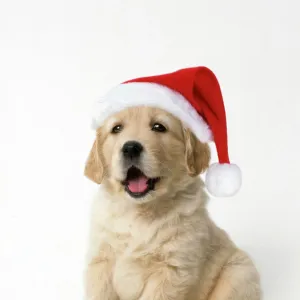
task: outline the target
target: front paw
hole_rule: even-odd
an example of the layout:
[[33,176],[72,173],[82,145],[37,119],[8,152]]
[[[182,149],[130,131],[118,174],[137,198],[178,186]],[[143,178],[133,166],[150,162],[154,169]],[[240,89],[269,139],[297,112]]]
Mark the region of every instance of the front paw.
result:
[[111,271],[109,267],[108,269],[106,264],[93,264],[88,267],[86,272],[85,283],[85,300],[119,300],[119,299],[113,287],[111,279]]

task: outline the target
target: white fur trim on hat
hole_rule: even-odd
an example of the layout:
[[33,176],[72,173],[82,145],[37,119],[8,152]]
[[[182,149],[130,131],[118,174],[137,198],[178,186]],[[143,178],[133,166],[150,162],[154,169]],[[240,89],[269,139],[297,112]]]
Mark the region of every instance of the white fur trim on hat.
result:
[[207,172],[206,177],[206,185],[207,189],[213,196],[220,197],[228,197],[232,196],[237,193],[241,186],[242,182],[242,177],[241,172],[238,166],[234,164],[223,164],[215,163],[210,166]]
[[96,106],[93,112],[93,128],[96,129],[101,126],[105,119],[118,112],[130,107],[139,106],[147,106],[160,108],[169,112],[178,118],[190,128],[201,142],[207,142],[212,140],[212,134],[207,124],[190,103],[180,94],[162,85],[153,83],[132,82],[118,85],[96,103]]

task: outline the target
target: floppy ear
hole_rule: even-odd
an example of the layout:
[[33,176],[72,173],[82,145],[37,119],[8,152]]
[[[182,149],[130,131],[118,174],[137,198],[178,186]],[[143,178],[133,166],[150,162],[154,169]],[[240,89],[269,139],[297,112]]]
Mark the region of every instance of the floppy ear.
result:
[[185,156],[187,169],[190,176],[196,176],[203,172],[208,168],[210,159],[210,150],[208,144],[201,143],[195,136],[188,128],[184,128],[185,148]]
[[102,182],[104,169],[103,171],[103,164],[101,159],[99,143],[98,137],[97,137],[90,152],[86,163],[85,168],[84,174],[90,179],[95,182],[99,184]]

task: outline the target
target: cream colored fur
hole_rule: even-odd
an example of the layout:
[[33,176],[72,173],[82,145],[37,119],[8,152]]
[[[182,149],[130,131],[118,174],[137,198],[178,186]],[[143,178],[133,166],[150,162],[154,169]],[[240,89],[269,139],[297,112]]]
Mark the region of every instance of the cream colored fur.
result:
[[[209,153],[207,145],[200,143],[177,119],[162,110],[144,107],[128,109],[107,120],[104,126],[98,130],[97,137],[89,157],[85,173],[91,179],[101,184],[93,203],[86,275],[85,279],[87,300],[237,300],[260,300],[259,276],[248,255],[234,245],[225,232],[216,226],[209,217],[206,207],[207,199],[202,181],[198,175],[208,167]],[[120,148],[125,141],[132,139],[139,140],[145,147],[143,170],[148,177],[160,175],[162,179],[155,190],[141,200],[134,200],[125,192],[121,182],[122,176]],[[165,133],[155,133],[151,131],[151,122],[158,121],[164,124],[169,130]],[[124,128],[123,132],[116,135],[109,134],[113,125],[121,123]]]

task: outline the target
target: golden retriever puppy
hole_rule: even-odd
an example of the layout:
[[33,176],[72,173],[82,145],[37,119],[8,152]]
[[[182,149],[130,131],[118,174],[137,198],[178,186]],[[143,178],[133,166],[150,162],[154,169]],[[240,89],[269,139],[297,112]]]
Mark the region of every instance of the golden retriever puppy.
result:
[[95,198],[92,210],[92,217],[86,276],[86,299],[91,300],[248,300],[260,300],[259,276],[249,257],[232,243],[225,232],[217,227],[209,218],[206,207],[207,197],[204,191],[204,185],[199,175],[208,167],[210,156],[209,145],[200,143],[191,132],[176,118],[161,109],[145,107],[134,107],[122,111],[107,119],[103,126],[98,129],[96,138],[87,162],[85,172],[86,176],[100,185],[99,191]]

